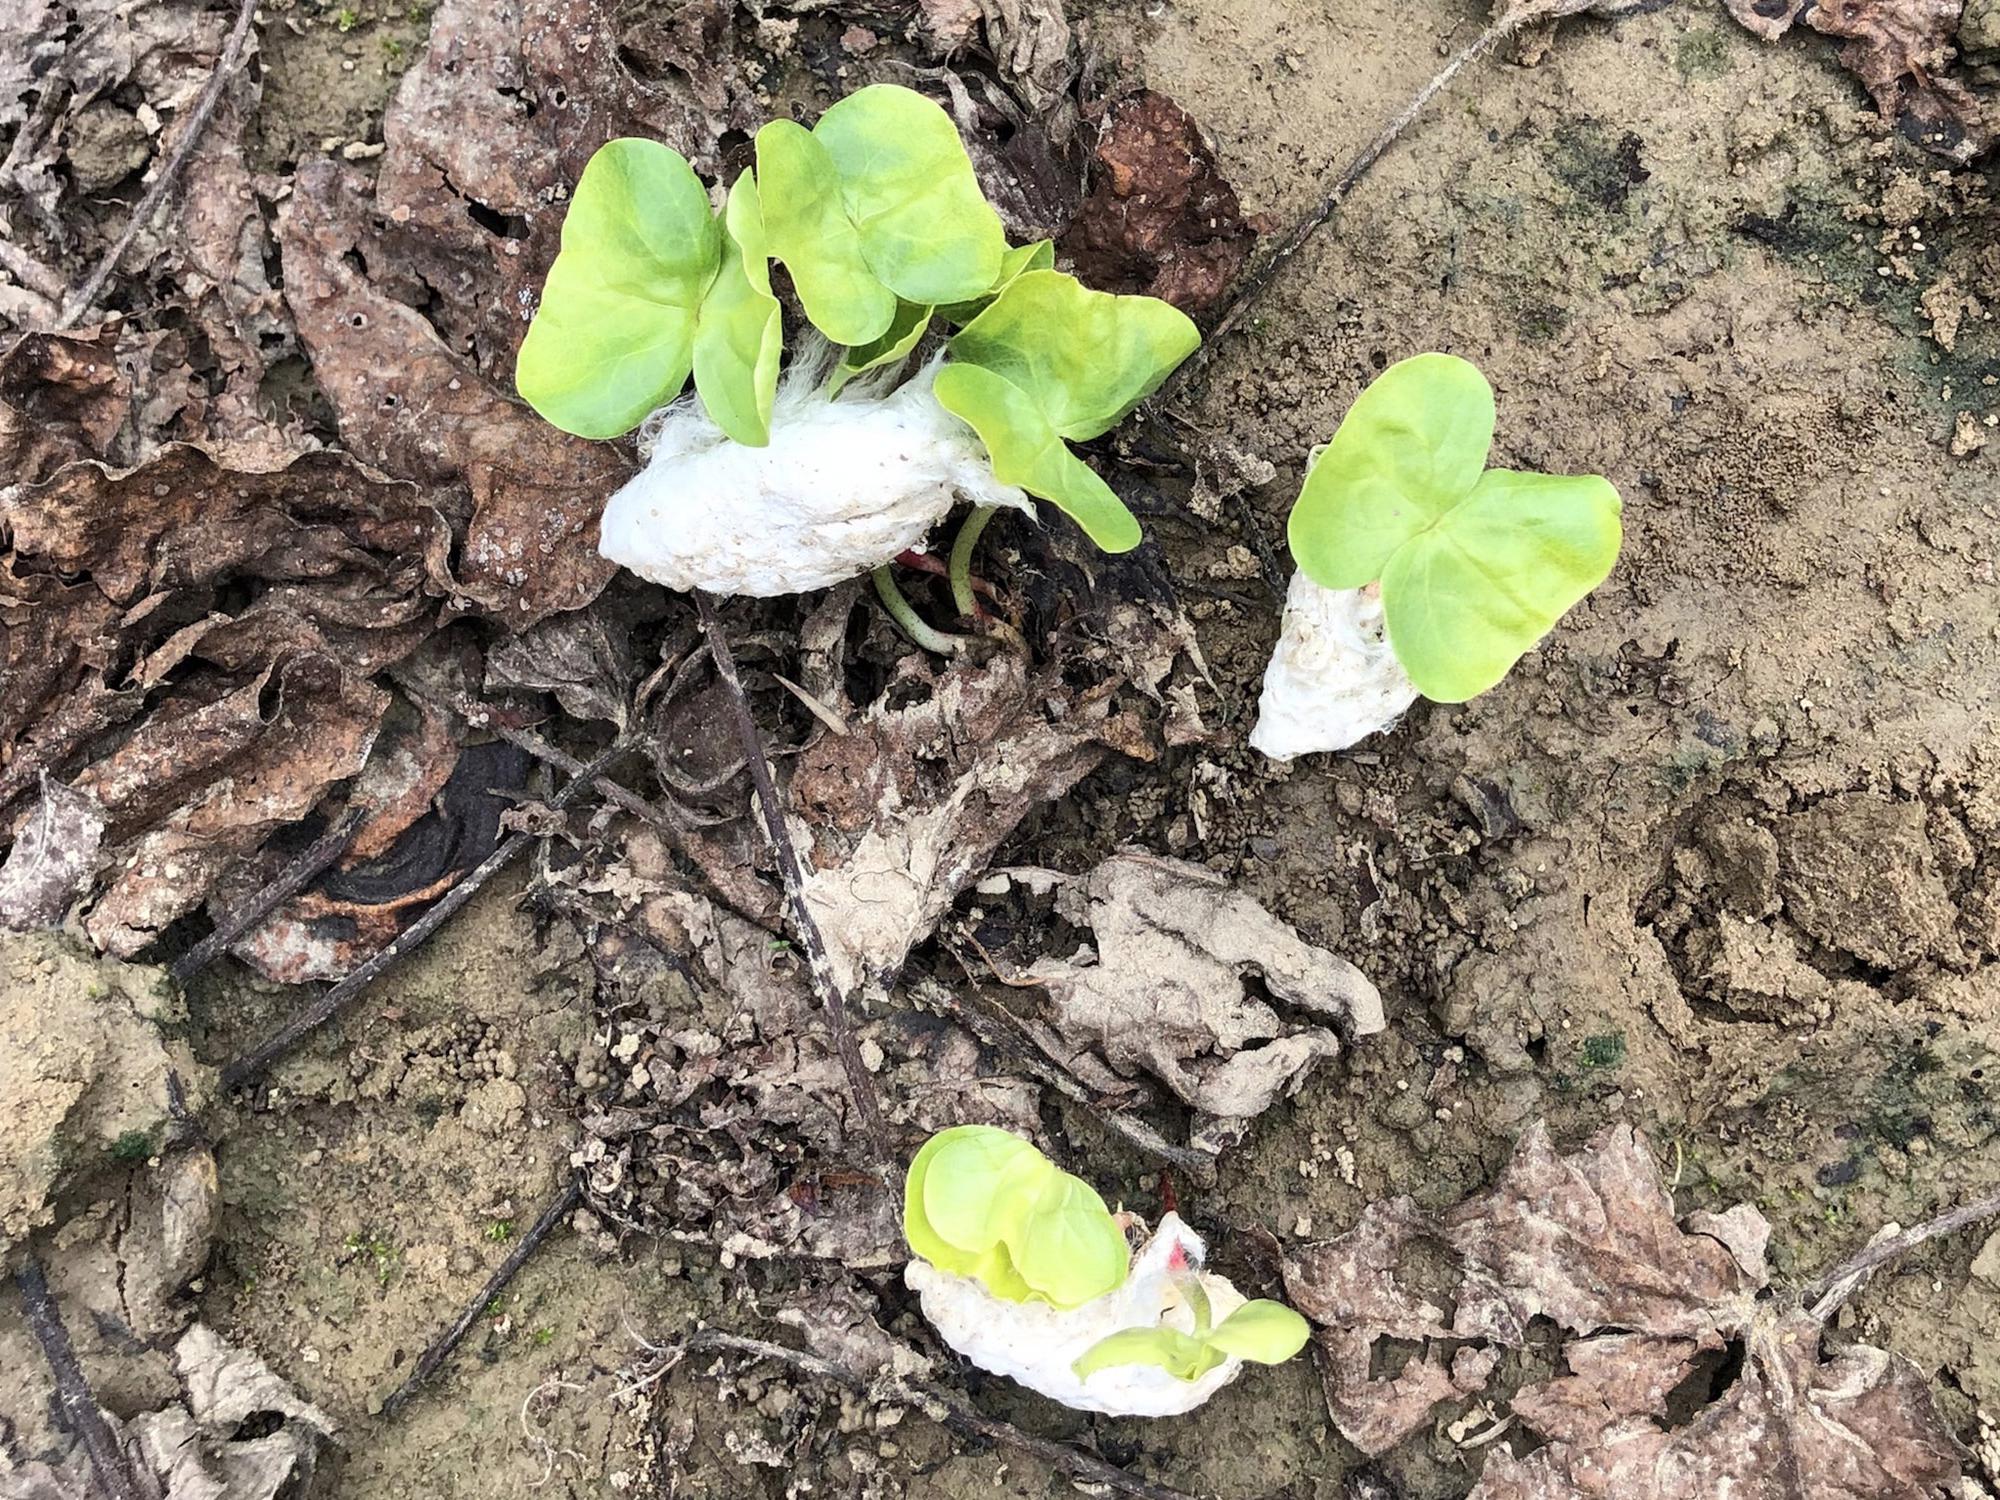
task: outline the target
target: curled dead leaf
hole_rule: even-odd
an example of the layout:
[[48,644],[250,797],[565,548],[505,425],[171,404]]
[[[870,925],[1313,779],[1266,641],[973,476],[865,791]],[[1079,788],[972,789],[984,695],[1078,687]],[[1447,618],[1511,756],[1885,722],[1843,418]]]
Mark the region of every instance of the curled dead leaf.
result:
[[1352,964],[1313,944],[1213,872],[1189,863],[1142,854],[1120,854],[1101,863],[1082,880],[1079,922],[1095,934],[1095,953],[1072,960],[1040,959],[1027,971],[1046,991],[1055,1028],[1073,1047],[1098,1049],[1116,1071],[1157,1076],[1180,1100],[1207,1115],[1235,1121],[1253,1117],[1299,1086],[1316,1064],[1339,1053],[1338,1031],[1357,1037],[1381,1031],[1385,1024],[1380,993]]
[[[1725,1494],[1799,1500],[1930,1500],[1959,1476],[1963,1455],[1917,1370],[1899,1356],[1862,1345],[1826,1350],[1820,1322],[1768,1288],[1766,1221],[1748,1205],[1677,1219],[1647,1142],[1627,1125],[1608,1128],[1575,1153],[1558,1154],[1540,1123],[1530,1127],[1495,1184],[1435,1220],[1415,1213],[1407,1199],[1371,1207],[1348,1235],[1293,1251],[1283,1262],[1288,1296],[1324,1327],[1329,1407],[1337,1426],[1367,1452],[1378,1453],[1426,1422],[1433,1401],[1471,1393],[1493,1364],[1468,1358],[1526,1342],[1530,1319],[1551,1318],[1567,1336],[1557,1374],[1514,1395],[1513,1415],[1545,1441],[1527,1452],[1496,1443],[1470,1500],[1667,1500]],[[1449,1251],[1458,1277],[1450,1339],[1467,1341],[1445,1365],[1439,1304],[1405,1284],[1404,1251],[1420,1238]],[[1370,1348],[1378,1337],[1416,1339],[1428,1345],[1395,1380],[1367,1380]]]

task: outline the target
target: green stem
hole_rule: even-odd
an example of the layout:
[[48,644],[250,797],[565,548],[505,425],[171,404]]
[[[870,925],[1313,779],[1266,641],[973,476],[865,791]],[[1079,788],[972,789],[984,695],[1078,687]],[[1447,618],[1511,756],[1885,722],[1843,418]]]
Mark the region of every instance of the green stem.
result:
[[906,636],[921,648],[945,656],[953,655],[964,646],[964,638],[938,631],[925,622],[901,591],[894,579],[889,563],[874,569],[872,576],[877,594],[885,608]]
[[970,582],[971,563],[973,554],[984,531],[998,513],[998,506],[975,506],[956,534],[949,558],[948,577],[955,606],[962,618],[977,618],[978,606]]
[[1191,1271],[1187,1276],[1179,1279],[1179,1289],[1190,1305],[1194,1320],[1193,1333],[1198,1337],[1208,1334],[1212,1327],[1213,1316],[1211,1303],[1205,1288],[1201,1285],[1199,1273]]

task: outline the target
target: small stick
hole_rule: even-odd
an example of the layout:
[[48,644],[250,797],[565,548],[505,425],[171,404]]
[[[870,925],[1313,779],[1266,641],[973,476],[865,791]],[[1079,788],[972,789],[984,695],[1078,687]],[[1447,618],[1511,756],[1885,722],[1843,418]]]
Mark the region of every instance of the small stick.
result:
[[581,1178],[572,1174],[562,1189],[460,1314],[426,1350],[404,1382],[384,1401],[381,1412],[384,1417],[392,1417],[411,1395],[435,1373],[454,1352],[475,1323],[557,1225],[564,1221],[582,1202]]
[[179,134],[173,150],[130,219],[125,230],[69,302],[54,326],[58,332],[74,326],[91,308],[142,228],[150,223],[204,131],[241,56],[253,19],[257,0],[240,0],[238,13],[216,65]]
[[123,1449],[95,1399],[49,1287],[40,1259],[29,1249],[16,1276],[25,1322],[40,1346],[53,1375],[61,1419],[82,1444],[99,1485],[111,1500],[137,1500],[138,1490]]
[[304,889],[316,877],[339,858],[352,843],[366,817],[368,809],[358,806],[349,809],[330,829],[308,847],[275,880],[254,894],[243,908],[235,912],[170,967],[171,978],[183,985],[222,955],[231,946],[259,926],[272,911]]
[[[220,1086],[224,1093],[235,1089],[256,1076],[357,997],[372,981],[427,939],[487,882],[525,849],[535,835],[516,831],[386,947],[345,978],[324,991],[265,1042],[221,1070]],[[560,810],[594,787],[595,779],[635,742],[621,738],[586,766],[583,771],[548,802],[551,809]]]
[[1261,264],[1242,281],[1226,309],[1193,355],[1178,368],[1166,387],[1173,390],[1206,365],[1214,349],[1241,324],[1251,308],[1277,275],[1331,217],[1381,158],[1460,72],[1530,25],[1588,12],[1610,15],[1647,6],[1647,0],[1522,0],[1489,25],[1478,37],[1452,57],[1346,165],[1307,214],[1292,225]]
[[1081,1484],[1103,1486],[1143,1500],[1194,1500],[1185,1492],[1148,1481],[1070,1445],[1033,1436],[1006,1422],[983,1414],[937,1387],[888,1374],[872,1381],[853,1370],[806,1352],[713,1329],[700,1329],[679,1345],[683,1354],[719,1349],[776,1361],[808,1375],[830,1380],[865,1395],[876,1395],[890,1403],[916,1407],[945,1426],[961,1434],[1013,1448],[1041,1460]]
[[863,1063],[849,1023],[846,997],[833,971],[821,931],[806,902],[804,882],[796,851],[789,834],[770,766],[723,627],[711,596],[696,590],[697,607],[717,673],[728,694],[740,747],[748,768],[767,833],[775,851],[794,927],[807,957],[809,972],[827,1018],[827,1025],[861,1121],[862,1132],[878,1163],[887,1163],[892,1157],[888,1132],[871,1076]]
[[2000,1192],[1949,1211],[1913,1228],[1875,1239],[1833,1269],[1814,1286],[1809,1312],[1815,1320],[1823,1322],[1858,1291],[1872,1272],[1926,1242],[2000,1214]]
[[[511,727],[487,719],[483,724],[469,709],[462,713],[468,723],[477,724],[572,777],[583,776],[587,771],[587,765],[531,730]],[[668,813],[609,776],[600,775],[591,778],[594,790],[608,802],[648,824],[674,834],[683,830]]]

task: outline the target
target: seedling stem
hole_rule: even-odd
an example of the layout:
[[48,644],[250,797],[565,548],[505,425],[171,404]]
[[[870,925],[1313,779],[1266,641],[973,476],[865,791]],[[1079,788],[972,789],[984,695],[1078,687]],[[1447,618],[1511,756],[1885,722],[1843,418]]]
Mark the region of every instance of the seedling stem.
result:
[[885,608],[906,636],[921,648],[940,655],[952,656],[965,645],[965,638],[936,630],[925,622],[902,592],[895,581],[889,564],[883,564],[873,570],[872,576],[876,591]]

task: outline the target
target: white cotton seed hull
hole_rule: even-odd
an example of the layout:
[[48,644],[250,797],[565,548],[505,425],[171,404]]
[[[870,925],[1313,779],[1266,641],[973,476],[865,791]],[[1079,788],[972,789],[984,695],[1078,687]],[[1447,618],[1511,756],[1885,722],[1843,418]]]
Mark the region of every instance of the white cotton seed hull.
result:
[[958,499],[1030,509],[1023,491],[996,481],[983,446],[968,426],[942,408],[932,395],[935,362],[885,396],[850,388],[832,402],[823,395],[824,362],[804,356],[788,372],[774,404],[769,445],[758,449],[731,442],[711,421],[694,395],[654,417],[647,467],[613,496],[602,519],[600,552],[633,572],[672,589],[767,597],[820,589],[870,571],[921,542]]
[[1299,571],[1291,581],[1279,640],[1268,665],[1250,746],[1281,762],[1306,753],[1343,750],[1375,733],[1392,728],[1419,695],[1393,652],[1386,634],[1380,597],[1377,589],[1327,590]]
[[[1167,1273],[1167,1263],[1177,1242],[1197,1265],[1203,1256],[1202,1241],[1171,1213],[1135,1259],[1125,1285],[1075,1309],[1059,1310],[1042,1303],[1015,1303],[993,1297],[982,1284],[914,1258],[906,1269],[905,1282],[919,1297],[925,1315],[950,1347],[980,1368],[1005,1376],[1070,1408],[1113,1415],[1158,1417],[1182,1414],[1202,1405],[1240,1373],[1242,1361],[1233,1356],[1197,1382],[1181,1381],[1156,1366],[1133,1365],[1102,1369],[1083,1381],[1072,1371],[1073,1362],[1104,1337],[1126,1328],[1168,1325],[1191,1332],[1192,1314]],[[1245,1301],[1227,1279],[1204,1271],[1199,1278],[1219,1322]]]

